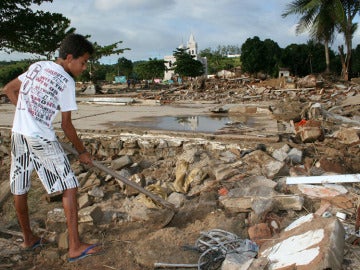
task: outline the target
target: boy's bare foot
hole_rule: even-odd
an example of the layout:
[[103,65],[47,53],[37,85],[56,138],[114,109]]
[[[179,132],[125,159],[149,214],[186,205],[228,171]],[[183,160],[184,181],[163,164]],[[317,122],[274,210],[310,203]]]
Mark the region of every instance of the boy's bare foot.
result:
[[104,253],[104,249],[102,248],[100,244],[84,244],[84,243],[79,246],[81,247],[75,251],[69,252],[69,256],[68,261],[70,262],[74,262],[81,259],[91,256],[103,254]]

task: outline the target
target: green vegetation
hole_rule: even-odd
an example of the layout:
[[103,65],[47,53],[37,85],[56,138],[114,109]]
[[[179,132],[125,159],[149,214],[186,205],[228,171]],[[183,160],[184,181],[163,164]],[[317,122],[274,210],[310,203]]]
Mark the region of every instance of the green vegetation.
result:
[[240,55],[241,49],[241,48],[233,45],[229,45],[227,46],[218,46],[216,50],[211,50],[211,48],[208,48],[201,51],[200,54],[201,57],[205,57],[207,58],[208,66],[208,74],[215,74],[219,71],[224,70],[231,70],[237,67],[240,67],[241,65],[240,57],[234,57],[230,58],[227,56],[232,55]]
[[28,67],[31,63],[32,62],[26,61],[14,61],[10,62],[0,62],[0,86],[4,85],[11,80],[15,78],[24,72],[25,72]]
[[139,61],[134,67],[134,71],[135,75],[134,75],[137,79],[144,80],[153,80],[156,78],[163,78],[165,70],[165,61],[163,60],[159,60],[155,58],[153,59],[151,58],[147,61]]

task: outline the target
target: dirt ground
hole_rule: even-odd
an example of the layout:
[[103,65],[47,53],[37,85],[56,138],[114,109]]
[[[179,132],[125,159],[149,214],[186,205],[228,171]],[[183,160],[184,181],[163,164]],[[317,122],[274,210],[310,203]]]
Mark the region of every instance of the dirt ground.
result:
[[[45,192],[34,175],[33,187],[29,195],[29,206],[32,224],[37,232],[49,240],[48,244],[42,248],[34,251],[21,251],[19,248],[21,237],[11,233],[20,231],[16,218],[13,203],[10,197],[4,205],[0,213],[0,226],[12,232],[0,232],[0,244],[3,253],[12,250],[12,255],[0,257],[0,269],[26,270],[31,269],[35,270],[56,269],[78,270],[93,269],[139,270],[154,269],[154,263],[183,264],[197,264],[200,254],[193,248],[202,231],[206,231],[217,228],[234,233],[243,238],[247,238],[246,213],[234,215],[226,212],[217,203],[218,187],[193,197],[189,197],[185,205],[175,213],[170,222],[163,227],[161,223],[161,214],[148,222],[126,221],[108,223],[95,226],[80,226],[82,240],[91,243],[101,243],[105,251],[102,255],[89,257],[74,263],[67,262],[67,252],[63,249],[59,249],[53,235],[49,235],[46,231],[45,219],[49,211],[55,208],[61,208],[61,201],[49,202],[45,199]],[[350,158],[345,162],[352,163],[351,172],[360,172],[359,152],[349,153],[349,149],[353,151],[359,151],[347,146],[333,145],[329,148],[338,150],[337,155]],[[356,244],[345,248],[345,253],[344,269],[360,269],[360,265],[355,257],[360,257],[360,250]],[[285,121],[292,119],[297,116],[301,110],[301,104],[295,103],[283,108],[284,114],[278,117]],[[0,171],[0,181],[7,181],[9,173],[8,164],[1,164]],[[284,224],[302,213],[293,213],[292,217],[288,212],[284,219]],[[162,269],[190,269],[183,267],[162,267]],[[324,154],[329,146],[318,146]],[[170,213],[163,212],[165,217]],[[298,104],[298,108],[294,108],[294,104]]]
[[[244,223],[245,215],[232,216],[227,214],[214,203],[217,193],[213,191],[191,200],[175,214],[170,223],[163,227],[157,218],[144,222],[127,222],[107,224],[98,226],[84,227],[80,226],[82,240],[91,243],[101,243],[105,251],[102,255],[90,257],[73,263],[68,263],[66,250],[59,250],[56,242],[51,242],[42,248],[34,251],[24,251],[18,250],[19,254],[10,256],[13,259],[0,259],[0,269],[26,270],[31,269],[67,269],[71,270],[100,269],[154,269],[153,263],[196,264],[200,255],[197,251],[186,249],[185,246],[194,246],[201,232],[216,228],[222,229],[246,237],[246,233]],[[61,202],[46,202],[43,188],[34,176],[33,186],[29,194],[29,207],[33,227],[38,233],[51,241],[53,236],[48,234],[44,231],[47,212],[55,208],[61,208]],[[1,224],[12,231],[21,232],[16,220],[14,208],[11,197],[3,207],[1,214]],[[21,237],[0,232],[0,237],[9,240],[6,242],[2,242],[3,248],[16,249],[21,244]],[[7,178],[8,170],[1,169],[2,179]]]

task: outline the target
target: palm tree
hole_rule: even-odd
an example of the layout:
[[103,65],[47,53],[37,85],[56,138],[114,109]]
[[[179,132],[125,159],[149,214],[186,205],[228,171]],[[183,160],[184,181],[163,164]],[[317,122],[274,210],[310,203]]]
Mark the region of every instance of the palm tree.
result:
[[360,10],[360,0],[340,0],[343,8],[343,16],[339,16],[338,19],[337,28],[340,33],[343,33],[347,50],[346,55],[343,50],[343,46],[339,46],[340,57],[342,64],[342,74],[345,81],[349,80],[349,69],[351,65],[352,42],[353,36],[357,28],[357,23],[353,23],[354,18]]
[[312,39],[316,41],[324,43],[325,52],[326,66],[325,72],[330,72],[330,67],[329,46],[333,41],[334,33],[336,29],[337,14],[341,14],[342,10],[341,3],[337,0],[295,0],[287,5],[286,11],[281,15],[285,17],[291,14],[298,14],[302,15],[296,28],[296,32],[297,34],[309,31]]

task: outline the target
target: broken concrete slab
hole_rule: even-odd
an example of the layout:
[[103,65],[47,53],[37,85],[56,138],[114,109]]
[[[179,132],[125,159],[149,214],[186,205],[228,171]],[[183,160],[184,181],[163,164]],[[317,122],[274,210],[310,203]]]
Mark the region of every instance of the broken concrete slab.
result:
[[297,187],[302,193],[302,194],[306,195],[310,197],[318,198],[322,198],[333,197],[341,195],[348,193],[348,190],[344,187],[340,185],[330,184],[324,184],[323,186],[319,185],[308,185],[302,184],[304,185],[298,185]]
[[259,254],[259,258],[265,258],[269,259],[269,265],[270,269],[284,269],[287,267],[294,267],[297,269],[310,269],[314,270],[333,269],[342,269],[342,263],[344,254],[345,232],[343,225],[337,218],[329,218],[317,217],[312,214],[306,215],[301,221],[297,220],[279,235],[274,239],[261,246]]
[[[229,197],[220,197],[219,200],[220,204],[224,206],[226,210],[227,210],[233,213],[245,212],[249,212],[253,209],[255,201],[262,198],[257,198],[253,196],[248,196],[246,197],[233,198]],[[303,197],[296,195],[274,195],[270,197],[273,201],[274,205],[276,205],[277,209],[282,210],[301,210],[303,206],[304,201]],[[269,199],[269,197],[263,199]]]

